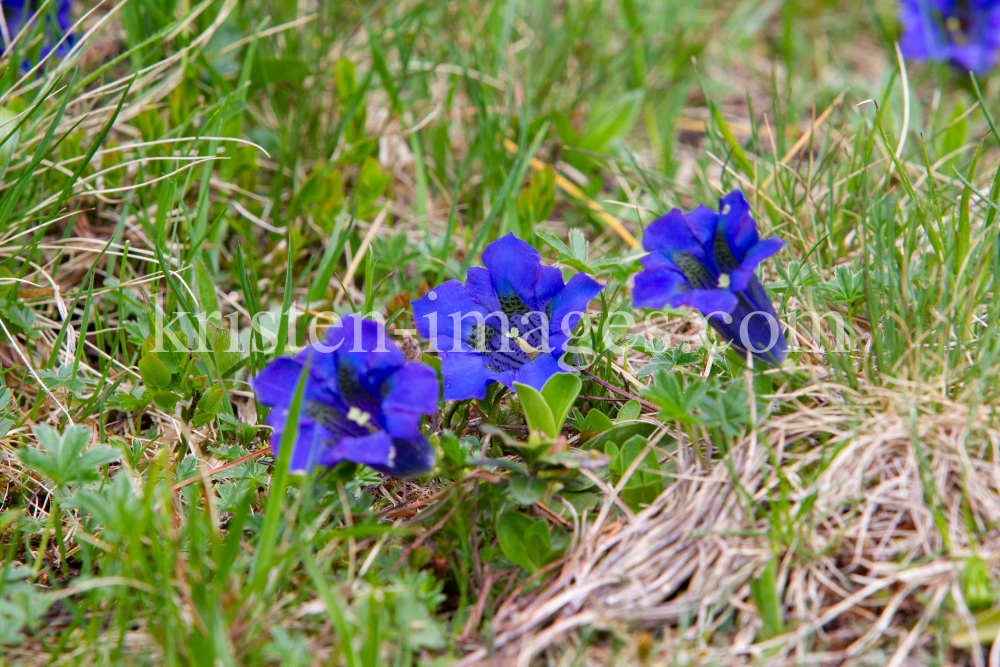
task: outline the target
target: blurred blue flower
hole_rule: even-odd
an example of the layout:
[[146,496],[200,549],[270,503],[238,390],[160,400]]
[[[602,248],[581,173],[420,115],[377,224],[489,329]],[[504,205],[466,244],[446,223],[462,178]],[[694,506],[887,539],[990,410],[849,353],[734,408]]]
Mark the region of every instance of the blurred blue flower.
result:
[[541,255],[527,243],[510,233],[487,246],[482,255],[483,268],[469,268],[465,285],[456,280],[447,281],[413,303],[415,324],[420,335],[432,341],[442,355],[441,368],[444,379],[444,398],[457,400],[484,397],[488,382],[499,382],[510,389],[515,381],[540,389],[553,374],[571,369],[560,365],[570,334],[591,301],[604,287],[583,273],[576,274],[565,284],[560,269],[541,265]]
[[727,340],[740,349],[751,351],[758,359],[779,364],[787,355],[788,347],[767,292],[754,273],[754,269],[765,259],[779,251],[786,244],[776,237],[760,241],[756,224],[743,193],[737,190],[720,198],[720,214],[702,205],[686,214],[676,209],[656,220],[644,231],[643,248],[651,253],[641,259],[644,269],[635,277],[634,306],[645,308],[660,308],[667,304],[673,307],[686,306],[696,308],[709,318],[710,324]]
[[900,49],[905,57],[918,61],[950,62],[963,70],[983,74],[995,64],[997,51],[1000,47],[1000,0],[901,0],[900,19],[903,26],[903,33],[900,39]]
[[429,471],[435,463],[434,450],[419,429],[422,415],[434,413],[438,407],[439,383],[435,371],[424,364],[409,362],[386,334],[381,324],[352,315],[346,315],[330,329],[325,342],[313,344],[293,357],[279,357],[269,364],[251,381],[259,402],[272,408],[266,422],[273,428],[271,443],[277,455],[293,397],[304,367],[308,364],[309,369],[303,391],[298,432],[290,459],[290,471],[307,471],[318,465],[331,467],[344,460],[370,466],[389,475],[401,477]]
[[[49,6],[44,11],[47,39],[40,52],[39,59],[45,58],[57,42],[56,55],[61,58],[68,54],[74,43],[74,37],[70,35],[60,41],[73,25],[70,0],[53,0],[56,4],[56,30],[52,30],[52,24],[48,17]],[[0,54],[6,51],[9,44],[20,32],[24,26],[24,22],[32,17],[42,3],[37,0],[1,0],[0,5],[2,12],[3,26],[0,26]]]

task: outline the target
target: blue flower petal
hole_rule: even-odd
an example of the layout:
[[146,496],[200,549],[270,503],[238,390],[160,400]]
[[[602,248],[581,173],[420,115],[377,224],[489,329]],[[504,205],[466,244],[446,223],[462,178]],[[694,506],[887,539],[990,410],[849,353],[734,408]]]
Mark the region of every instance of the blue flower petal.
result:
[[[333,441],[332,437],[325,428],[311,420],[300,415],[297,434],[292,446],[292,451],[289,463],[289,470],[293,472],[307,472],[312,470],[319,461],[322,450]],[[270,443],[275,457],[280,455],[281,442],[287,423],[288,407],[279,407],[272,410],[265,421],[272,429]]]
[[322,454],[319,463],[331,467],[342,461],[349,461],[369,466],[385,474],[403,477],[427,472],[433,468],[435,457],[434,450],[424,436],[419,434],[410,439],[393,439],[384,430],[364,436],[343,438],[336,445],[325,450]]
[[[902,0],[900,7],[900,21],[903,25],[903,32],[899,41],[901,51],[906,58],[917,61],[931,60],[940,61],[947,60],[947,43],[933,15],[933,10],[925,0]],[[951,8],[940,8],[941,13],[950,13]]]
[[[382,324],[348,314],[331,330],[325,343],[316,343],[293,358],[280,358],[271,362],[252,382],[260,401],[273,407],[266,420],[273,428],[272,445],[278,452],[288,416],[288,409],[305,364],[309,366],[291,459],[291,470],[309,470],[315,465],[333,465],[344,459],[373,466],[389,474],[402,475],[433,467],[434,452],[419,431],[421,416],[436,411],[439,389],[436,373],[423,364],[409,363],[387,335]],[[368,420],[362,420],[359,411],[368,415]]]
[[494,289],[502,304],[504,298],[519,297],[530,310],[538,310],[535,295],[541,264],[541,255],[526,242],[517,238],[512,232],[488,245],[482,253],[482,263],[489,271]]
[[1000,45],[1000,3],[995,0],[969,0],[960,3],[953,0],[902,0],[900,10],[900,21],[903,25],[903,33],[900,39],[900,48],[905,57],[915,60],[932,60],[942,62],[949,62],[963,70],[983,74],[996,63],[996,53]]
[[779,251],[787,244],[777,237],[771,237],[760,242],[749,251],[738,269],[731,274],[731,282],[730,289],[735,292],[746,290],[755,269],[759,264]]
[[326,449],[320,454],[318,462],[325,466],[332,467],[345,460],[360,464],[378,468],[391,466],[395,453],[391,436],[386,431],[379,431],[365,435],[354,437],[343,437],[334,445]]
[[578,323],[589,302],[603,290],[604,286],[585,274],[579,273],[572,277],[562,290],[551,301],[549,305],[549,332],[559,332],[568,335]]
[[633,303],[636,307],[658,309],[671,302],[680,295],[690,290],[688,283],[681,273],[675,270],[665,268],[659,269],[642,271],[636,275],[633,292]]
[[536,284],[533,303],[527,304],[534,310],[540,312],[545,312],[547,306],[553,298],[557,296],[563,290],[566,285],[563,279],[561,270],[555,267],[543,265],[539,267]]
[[665,255],[661,252],[657,251],[653,251],[639,259],[643,267],[648,270],[669,269],[679,271],[676,265]]
[[258,375],[250,380],[258,401],[262,404],[269,407],[286,406],[290,404],[292,395],[298,384],[303,368],[302,364],[290,357],[279,357],[263,368]]
[[684,214],[684,220],[687,227],[702,246],[706,246],[710,247],[713,242],[719,220],[719,214],[704,205],[700,205],[691,212]]
[[[769,296],[757,278],[753,276],[746,291],[741,293],[738,306],[731,313],[732,321],[726,328],[726,336],[738,348],[751,351],[757,359],[771,363],[781,363],[788,355],[788,346]],[[713,323],[716,329],[722,331]]]
[[557,373],[564,372],[560,367],[555,355],[551,354],[543,354],[520,368],[515,372],[512,382],[528,385],[535,389],[540,391],[550,377]]
[[335,348],[339,358],[348,360],[354,368],[363,387],[370,393],[376,393],[377,389],[389,374],[406,362],[405,357],[386,333],[384,326],[368,319],[364,319],[352,314],[346,314],[330,328],[327,335],[327,344]]
[[462,400],[472,398],[481,399],[485,397],[487,384],[491,381],[499,381],[500,376],[513,375],[509,373],[499,374],[487,368],[487,360],[485,356],[477,353],[449,353],[442,356],[441,371],[444,379],[443,386],[443,395],[446,400]]
[[[58,4],[55,21],[57,29],[52,30],[52,23],[48,17],[48,9],[42,12],[47,40],[40,49],[39,60],[43,60],[53,49],[53,43],[61,41],[55,48],[59,57],[65,57],[75,42],[75,38],[71,34],[62,39],[68,30],[72,27],[71,4],[70,0],[61,0]],[[33,4],[26,7],[27,3],[23,0],[7,0],[2,3],[3,18],[6,24],[7,33],[12,40],[22,31],[25,18],[30,18],[38,8]],[[6,45],[0,39],[0,55],[6,50]],[[25,69],[30,69],[32,63],[26,60],[21,66]],[[23,48],[24,39],[21,43]]]
[[489,271],[487,269],[479,267],[472,267],[468,269],[465,286],[475,299],[479,301],[486,313],[500,312],[500,306],[495,293]]
[[750,249],[744,258],[741,267],[745,269],[753,269],[766,259],[772,256],[785,247],[786,243],[778,237],[771,237],[758,243]]
[[757,245],[759,239],[756,222],[751,214],[749,204],[741,191],[735,190],[722,197],[719,202],[721,215],[721,224],[725,225],[724,229],[729,248],[736,261],[741,263],[750,249]]
[[978,42],[952,45],[950,49],[950,60],[955,63],[964,71],[971,71],[977,74],[984,74],[996,63],[996,50],[988,48],[986,44]]
[[[473,350],[467,343],[477,320],[471,315],[476,312],[485,317],[488,313],[470,291],[457,280],[450,280],[433,289],[426,295],[412,304],[415,325],[419,334],[424,338],[430,340],[442,351]],[[455,333],[459,333],[459,338],[455,338]]]
[[737,296],[729,290],[719,289],[695,289],[683,293],[673,299],[671,305],[675,307],[685,306],[694,308],[700,311],[703,315],[710,316],[717,313],[730,313],[736,308],[738,301]]
[[427,439],[421,434],[417,434],[412,439],[393,439],[394,455],[391,466],[375,468],[389,475],[404,477],[418,475],[429,472],[433,468],[436,456],[433,448]]
[[702,262],[706,259],[705,251],[703,245],[695,236],[689,227],[684,215],[679,209],[675,209],[654,221],[646,228],[643,238],[643,248],[649,252],[658,251],[662,253],[670,260],[676,252],[687,252],[694,256]]
[[384,418],[386,431],[394,438],[412,438],[418,434],[421,419],[424,414],[432,414],[437,410],[439,394],[439,384],[436,372],[431,368],[423,364],[409,362],[392,374],[387,383],[389,388],[382,401],[382,411]]

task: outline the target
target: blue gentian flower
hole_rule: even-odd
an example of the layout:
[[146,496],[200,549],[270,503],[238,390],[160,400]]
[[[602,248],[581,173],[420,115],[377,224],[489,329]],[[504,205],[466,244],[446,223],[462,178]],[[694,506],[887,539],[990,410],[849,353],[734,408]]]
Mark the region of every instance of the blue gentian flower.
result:
[[686,214],[676,209],[654,221],[645,231],[642,247],[650,253],[641,259],[644,269],[635,277],[634,305],[643,308],[661,308],[666,304],[675,307],[687,306],[695,308],[707,316],[711,325],[738,349],[748,350],[761,360],[780,363],[787,355],[788,347],[767,292],[754,273],[754,269],[765,259],[779,251],[786,244],[776,237],[759,241],[757,226],[743,193],[737,190],[720,198],[720,214],[702,205]]
[[[3,37],[12,40],[20,33],[26,20],[30,19],[38,9],[41,3],[37,0],[1,0],[0,5],[5,28],[0,34],[0,54],[6,51],[9,44]],[[44,58],[53,49],[52,44],[57,43],[69,30],[73,25],[70,0],[56,0],[58,4],[56,10],[56,30],[51,30],[51,21],[47,19],[48,7],[45,11],[46,17],[45,23],[48,39],[41,49],[40,58]],[[71,34],[56,47],[57,55],[61,58],[68,54],[74,43],[74,38]]]
[[266,422],[272,427],[271,446],[278,453],[290,406],[304,367],[309,366],[300,409],[298,433],[291,452],[290,471],[308,471],[318,465],[331,467],[344,460],[370,466],[389,475],[400,477],[427,472],[434,466],[434,450],[420,431],[421,415],[434,413],[438,407],[439,384],[436,372],[424,364],[409,362],[386,334],[381,323],[347,314],[329,330],[325,342],[313,344],[292,357],[279,357],[269,364],[251,381],[259,402],[272,408]]
[[552,374],[571,370],[568,365],[559,365],[567,347],[570,334],[591,301],[604,287],[585,274],[576,274],[565,284],[559,268],[541,265],[541,255],[527,243],[510,233],[487,246],[482,255],[483,268],[469,268],[465,285],[457,280],[447,281],[413,303],[415,324],[420,335],[432,341],[440,352],[445,399],[483,398],[489,382],[499,382],[511,389],[515,381],[540,390]]
[[904,31],[899,42],[901,51],[905,57],[918,61],[950,62],[964,70],[983,74],[995,64],[997,51],[1000,47],[1000,0],[901,0],[900,16]]

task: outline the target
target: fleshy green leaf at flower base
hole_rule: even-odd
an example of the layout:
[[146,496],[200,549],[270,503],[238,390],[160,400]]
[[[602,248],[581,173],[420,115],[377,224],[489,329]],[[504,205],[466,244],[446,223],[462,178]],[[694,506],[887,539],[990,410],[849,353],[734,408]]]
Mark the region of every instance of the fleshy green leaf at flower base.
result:
[[527,385],[515,383],[514,387],[522,406],[530,430],[539,431],[554,439],[557,435],[554,416],[547,402],[541,393]]
[[560,373],[550,377],[541,390],[541,394],[551,411],[555,432],[551,437],[557,437],[582,387],[582,382],[578,376],[568,373]]

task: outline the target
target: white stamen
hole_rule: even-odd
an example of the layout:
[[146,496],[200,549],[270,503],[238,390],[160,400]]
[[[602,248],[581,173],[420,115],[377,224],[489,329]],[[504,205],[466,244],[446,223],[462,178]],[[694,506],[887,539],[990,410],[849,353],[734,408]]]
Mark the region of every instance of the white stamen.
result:
[[724,274],[724,273],[719,276],[718,284],[718,288],[723,289],[728,289],[731,284],[731,278],[729,274]]
[[541,350],[536,349],[526,341],[520,338],[516,338],[516,341],[519,347],[528,355],[530,359],[534,360],[541,352]]
[[505,334],[507,338],[517,339],[519,336],[519,331],[517,327],[511,327],[510,331]]
[[371,417],[369,413],[365,412],[354,406],[352,406],[347,415],[348,419],[363,427],[370,421]]

